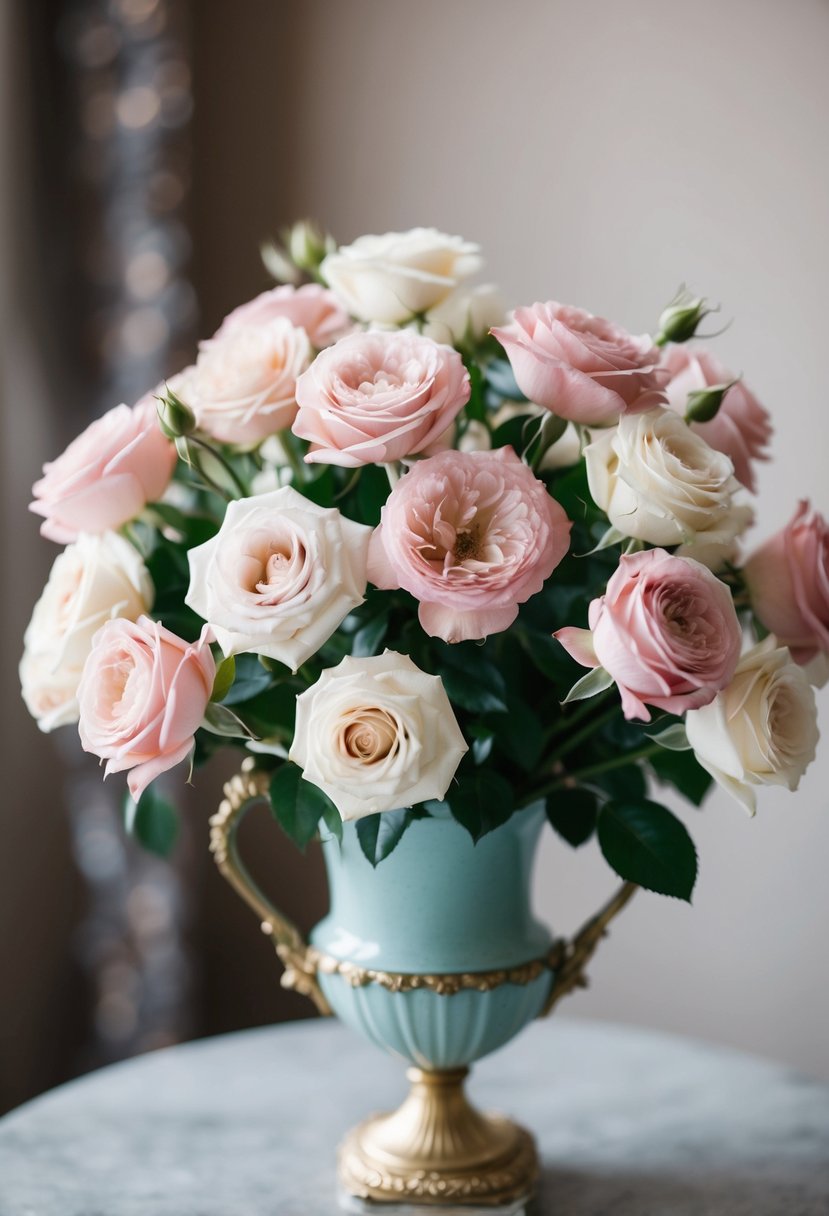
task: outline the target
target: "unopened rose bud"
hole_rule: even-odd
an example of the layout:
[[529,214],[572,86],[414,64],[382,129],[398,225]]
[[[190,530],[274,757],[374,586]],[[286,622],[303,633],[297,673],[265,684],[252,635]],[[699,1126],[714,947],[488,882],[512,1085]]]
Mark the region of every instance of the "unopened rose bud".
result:
[[663,311],[659,319],[659,331],[655,339],[656,344],[661,346],[670,342],[683,343],[694,337],[699,326],[704,318],[718,309],[709,305],[707,300],[701,297],[695,297],[689,292],[682,290]]
[[336,249],[336,243],[330,235],[325,233],[309,220],[302,220],[293,225],[286,235],[287,250],[291,260],[295,266],[315,276],[324,257]]
[[694,422],[703,423],[711,421],[717,414],[728,391],[739,381],[739,376],[727,383],[711,385],[704,389],[694,390],[687,395],[685,419],[688,423]]
[[163,396],[157,397],[157,409],[159,425],[165,436],[172,440],[191,434],[196,428],[196,420],[193,412],[177,395],[174,391],[168,388]]

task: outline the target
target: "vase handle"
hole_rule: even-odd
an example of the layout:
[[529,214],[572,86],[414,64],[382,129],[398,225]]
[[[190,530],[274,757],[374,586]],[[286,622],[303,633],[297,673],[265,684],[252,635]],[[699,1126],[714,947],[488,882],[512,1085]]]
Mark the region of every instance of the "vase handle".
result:
[[238,848],[237,831],[247,811],[258,802],[267,800],[269,775],[261,770],[243,770],[224,785],[224,798],[217,812],[209,821],[211,827],[210,848],[219,869],[223,876],[259,917],[262,930],[270,937],[278,956],[285,968],[281,982],[283,987],[294,989],[312,1000],[321,1014],[330,1015],[331,1009],[317,982],[317,968],[309,952],[309,947],[299,930],[265,895],[251,877],[241,860]]
[[602,938],[607,935],[608,925],[626,905],[638,888],[636,883],[625,882],[599,911],[585,923],[572,939],[559,939],[554,943],[549,962],[554,971],[554,982],[548,998],[540,1016],[547,1016],[562,998],[579,988],[587,987],[588,982],[586,968]]

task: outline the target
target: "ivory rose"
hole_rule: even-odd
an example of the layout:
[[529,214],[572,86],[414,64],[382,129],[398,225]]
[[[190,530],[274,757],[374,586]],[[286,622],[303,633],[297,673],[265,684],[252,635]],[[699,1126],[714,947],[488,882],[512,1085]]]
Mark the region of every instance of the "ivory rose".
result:
[[742,633],[729,588],[696,560],[673,556],[659,548],[635,554],[621,556],[619,566],[610,579],[604,595],[592,601],[589,608],[589,630],[566,627],[553,634],[577,662],[590,667],[602,666],[613,678],[619,688],[625,718],[650,721],[647,704],[674,714],[709,703],[732,678],[740,655]]
[[753,815],[756,808],[755,786],[782,785],[793,791],[797,789],[801,776],[815,756],[819,733],[817,728],[815,695],[802,668],[792,662],[788,650],[780,646],[772,635],[741,657],[733,681],[709,705],[689,712],[685,724],[688,739],[700,764]]
[[83,534],[57,556],[43,592],[36,605],[24,638],[24,653],[20,666],[22,693],[28,709],[44,733],[78,719],[76,693],[94,636],[101,625],[114,616],[134,620],[151,609],[154,593],[153,583],[137,550],[115,532],[99,535]]
[[821,653],[829,652],[829,527],[821,514],[813,510],[807,500],[801,500],[791,521],[756,550],[744,565],[744,575],[755,613],[766,628],[777,636],[781,644],[789,647],[796,662],[805,664]]
[[[753,492],[757,489],[753,461],[769,459],[767,447],[773,433],[769,413],[742,382],[738,380],[726,393],[714,418],[705,423],[693,422],[690,427],[712,447],[731,458],[735,475],[739,482]],[[664,388],[669,405],[681,415],[685,414],[689,394],[712,386],[728,384],[735,378],[710,352],[681,345],[668,346],[663,358],[663,366],[670,376]]]
[[319,267],[321,276],[352,316],[364,322],[398,325],[430,310],[445,300],[461,281],[480,268],[479,246],[429,228],[416,228],[406,232],[366,235],[328,255]]
[[160,499],[170,481],[176,460],[176,449],[162,434],[158,425],[154,399],[147,397],[132,408],[122,404],[92,422],[57,459],[44,465],[43,476],[33,487],[34,500],[30,505],[31,511],[44,517],[40,530],[43,536],[62,544],[75,540],[81,532],[98,533],[116,529],[137,516],[147,503]]
[[300,408],[293,425],[294,433],[312,443],[306,461],[356,467],[364,464],[392,462],[421,452],[443,435],[470,397],[470,380],[459,353],[411,331],[353,333],[321,353],[297,382],[296,396]]
[[420,601],[419,620],[426,633],[451,642],[485,637],[508,628],[518,615],[518,606],[537,593],[568,550],[571,524],[563,510],[510,447],[489,451],[464,452],[447,451],[415,464],[398,483],[387,500],[369,549],[369,579],[382,589],[403,587]]
[[187,643],[157,622],[143,615],[135,623],[120,619],[108,621],[95,635],[78,690],[79,730],[82,746],[106,761],[105,774],[129,770],[128,787],[135,801],[154,778],[184,760],[193,748],[195,732],[201,723],[215,680],[215,664],[204,633],[197,643]]
[[452,293],[442,302],[428,312],[422,332],[436,341],[456,345],[471,341],[475,343],[482,341],[493,326],[501,324],[505,318],[505,307],[500,294],[494,286],[486,284],[477,286],[469,290],[459,289]]
[[176,392],[192,410],[201,429],[220,442],[242,447],[254,447],[270,435],[290,426],[296,414],[296,380],[310,364],[311,344],[305,329],[296,327],[285,315],[259,321],[254,314],[252,319],[236,320],[224,325],[213,338],[201,343],[196,363],[182,373],[176,384]]
[[622,418],[616,428],[600,434],[584,451],[590,495],[621,534],[661,546],[684,545],[687,554],[714,565],[733,547],[734,540],[749,524],[753,515],[750,508],[734,504],[733,496],[739,489],[729,457],[714,450],[671,410],[660,408]]
[[326,347],[345,334],[351,325],[348,315],[332,292],[318,284],[308,283],[297,288],[289,285],[274,288],[237,307],[225,319],[214,337],[220,338],[237,329],[268,323],[278,317],[284,317],[295,327],[304,329],[312,345],[318,349]]
[[337,667],[324,670],[318,681],[297,698],[296,729],[288,757],[302,768],[304,778],[327,793],[344,820],[354,820],[370,814],[411,806],[428,799],[442,799],[467,748],[440,678],[422,672],[408,656],[387,650],[383,655],[369,658],[345,657]]
[[650,408],[663,400],[659,390],[664,377],[658,374],[659,353],[648,336],[634,337],[616,324],[577,308],[552,301],[516,309],[511,323],[490,331],[504,348],[521,392],[531,401],[568,420],[592,426],[610,425],[626,412]]
[[249,651],[283,662],[294,671],[328,639],[348,613],[363,601],[366,585],[366,564],[371,528],[347,519],[335,508],[322,508],[308,500],[288,485],[272,492],[229,503],[219,534],[189,552],[190,586],[184,601],[208,622],[225,656]]

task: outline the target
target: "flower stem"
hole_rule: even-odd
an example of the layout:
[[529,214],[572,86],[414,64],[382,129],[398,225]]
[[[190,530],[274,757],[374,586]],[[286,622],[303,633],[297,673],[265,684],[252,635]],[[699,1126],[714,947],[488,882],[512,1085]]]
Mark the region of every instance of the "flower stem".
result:
[[[598,729],[617,716],[620,708],[618,704],[614,704],[603,713],[585,723],[579,730],[565,735],[558,747],[554,748],[547,757],[548,761],[557,760],[566,755]],[[580,719],[585,715],[581,714]]]
[[[247,497],[248,492],[238,475],[229,462],[215,447],[204,440],[194,435],[189,435],[186,441],[201,448],[209,453],[212,457],[223,469],[242,498]],[[199,473],[215,487],[219,488],[215,480],[206,473],[203,467],[199,467]]]
[[602,773],[626,766],[656,754],[662,749],[659,743],[651,743],[633,751],[621,755],[615,756],[578,770],[574,770],[541,785],[529,794],[521,803],[521,808],[553,792]]

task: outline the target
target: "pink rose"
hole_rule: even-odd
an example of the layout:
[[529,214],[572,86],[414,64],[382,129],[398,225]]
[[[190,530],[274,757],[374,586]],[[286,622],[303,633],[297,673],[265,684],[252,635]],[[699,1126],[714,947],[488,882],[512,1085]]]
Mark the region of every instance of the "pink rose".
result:
[[795,661],[804,665],[821,652],[829,652],[829,527],[821,514],[812,510],[807,500],[801,500],[790,522],[756,550],[744,565],[744,574],[754,610],[764,626],[789,648]]
[[[742,382],[738,381],[726,394],[715,417],[707,423],[692,422],[691,426],[712,448],[731,458],[736,478],[753,493],[757,491],[752,461],[769,459],[766,448],[773,433],[769,413]],[[717,385],[727,384],[735,378],[710,352],[675,345],[668,347],[663,357],[663,366],[671,375],[663,389],[672,408],[684,416],[689,393]]]
[[741,651],[741,629],[729,588],[706,567],[693,559],[673,556],[660,548],[621,557],[619,567],[608,582],[605,595],[592,601],[589,610],[589,630],[567,627],[554,634],[571,656],[586,667],[603,667],[619,686],[625,718],[651,719],[645,703],[675,714],[709,704],[732,679]]
[[510,447],[489,451],[465,452],[447,451],[417,463],[403,476],[389,496],[369,547],[369,579],[382,589],[403,587],[420,601],[419,619],[426,633],[453,642],[484,637],[508,628],[518,615],[518,606],[537,593],[568,550],[571,525],[563,510]]
[[176,460],[176,449],[163,435],[158,425],[155,401],[148,396],[131,409],[122,403],[89,425],[57,459],[44,465],[43,476],[33,487],[34,501],[29,505],[32,511],[45,517],[40,529],[42,535],[59,543],[73,542],[81,532],[96,534],[115,529],[136,517],[147,503],[160,499],[170,481]]
[[194,746],[194,735],[203,718],[215,678],[215,664],[204,633],[197,643],[188,643],[144,615],[134,623],[121,618],[108,621],[95,635],[78,690],[79,732],[83,748],[106,761],[105,775],[130,769],[128,783],[131,795],[137,800],[147,785],[163,772],[183,761]]
[[192,409],[199,428],[221,442],[247,448],[253,448],[271,435],[290,426],[296,414],[296,384],[298,376],[308,367],[312,353],[310,340],[304,328],[297,328],[286,316],[274,316],[266,321],[254,315],[253,319],[225,322],[214,337],[201,343],[196,363],[176,378],[175,389],[183,401]]
[[305,330],[312,345],[319,349],[326,347],[345,334],[351,327],[350,318],[332,291],[317,284],[306,284],[298,288],[287,285],[268,290],[235,309],[225,318],[215,336],[219,339],[235,328],[268,323],[275,318],[284,317],[294,326]]
[[470,378],[457,351],[411,331],[371,332],[354,333],[319,354],[297,383],[297,400],[300,408],[293,426],[294,433],[313,444],[305,460],[349,467],[395,461],[424,451],[445,433],[470,396]]
[[659,354],[648,336],[634,337],[615,324],[575,307],[549,302],[516,309],[512,320],[507,326],[492,328],[491,333],[504,346],[518,385],[527,398],[563,418],[588,425],[603,425],[615,423],[621,414],[652,408],[663,401],[660,391]]

